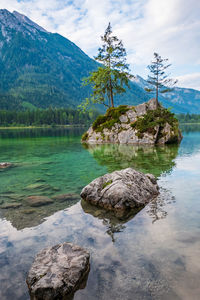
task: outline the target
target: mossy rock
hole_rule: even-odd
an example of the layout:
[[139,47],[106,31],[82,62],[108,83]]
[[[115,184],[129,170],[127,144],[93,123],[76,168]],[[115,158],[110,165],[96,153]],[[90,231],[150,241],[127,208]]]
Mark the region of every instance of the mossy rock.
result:
[[120,116],[124,114],[129,110],[132,109],[128,106],[124,105],[121,105],[115,108],[109,108],[106,113],[105,115],[101,115],[96,119],[92,125],[92,129],[97,132],[103,132],[103,129],[110,129],[117,123],[121,123],[120,120]]
[[155,99],[151,99],[146,103],[141,104],[137,106],[130,106],[122,105],[118,107],[108,109],[105,115],[100,115],[95,121],[86,133],[82,136],[82,142],[94,144],[113,143],[140,144],[153,144],[180,143],[182,136],[178,126],[178,121],[173,113],[159,104],[157,107]]
[[173,127],[171,128],[175,128],[178,127],[178,120],[175,118],[174,113],[170,112],[169,110],[160,106],[155,110],[150,110],[144,115],[140,117],[138,117],[137,121],[131,124],[131,127],[135,129],[140,133],[148,132],[151,133],[154,131],[155,126],[159,125],[161,130],[165,125],[167,123]]

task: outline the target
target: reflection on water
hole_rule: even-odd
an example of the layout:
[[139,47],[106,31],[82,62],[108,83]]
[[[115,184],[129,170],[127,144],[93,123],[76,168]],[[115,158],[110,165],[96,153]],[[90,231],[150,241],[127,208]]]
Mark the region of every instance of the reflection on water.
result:
[[[98,219],[102,220],[102,224],[106,226],[106,232],[111,238],[112,242],[116,242],[115,233],[123,232],[126,227],[126,223],[135,217],[142,209],[142,208],[133,209],[120,216],[116,216],[113,211],[107,211],[102,208],[94,206],[82,199],[81,202],[81,206],[84,212],[93,216]],[[168,214],[166,207],[167,205],[175,203],[175,198],[169,190],[161,187],[160,190],[160,194],[154,200],[150,202],[146,208],[146,212],[151,218],[153,223],[159,220],[166,218]]]
[[[52,199],[52,203],[44,204],[46,203],[37,206],[33,206],[28,203],[26,203],[26,198],[22,198],[20,201],[21,206],[15,206],[20,202],[11,202],[9,198],[9,200],[6,204],[0,205],[0,217],[5,218],[6,220],[11,222],[14,227],[18,230],[25,228],[37,226],[39,224],[45,221],[45,218],[51,215],[57,211],[65,209],[73,205],[79,201],[80,199],[79,195],[76,195],[76,199],[74,196],[71,200],[69,199],[66,201],[60,201],[57,199]],[[5,201],[6,203],[7,199],[7,198],[2,197]]]
[[107,166],[109,173],[117,169],[121,169],[129,167],[132,167],[145,173],[149,172],[153,174],[158,177],[165,172],[170,172],[175,165],[174,159],[175,159],[178,153],[178,145],[155,146],[147,145],[136,145],[116,144],[94,145],[83,145],[90,152],[100,165]]
[[181,131],[185,132],[183,133],[187,133],[198,132],[196,133],[200,132],[200,124],[180,124],[180,127]]
[[168,204],[175,203],[175,198],[168,189],[160,187],[160,193],[157,198],[150,202],[148,206],[147,212],[152,219],[152,223],[153,223],[159,220],[166,218],[167,214],[168,214],[166,209],[165,208],[166,205]]
[[47,137],[60,137],[65,136],[70,137],[79,136],[83,133],[84,129],[81,127],[71,127],[67,128],[63,127],[56,127],[54,128],[31,128],[23,129],[25,128],[17,129],[0,129],[0,138],[3,139],[16,139],[28,138]]
[[[200,131],[183,132],[184,137],[179,149],[175,146],[163,147],[122,147],[106,145],[84,149],[80,143],[80,133],[74,133],[66,129],[61,134],[55,133],[19,138],[0,137],[0,161],[10,161],[16,164],[15,168],[8,169],[0,173],[0,207],[0,238],[0,300],[28,300],[29,296],[25,281],[26,275],[37,252],[45,247],[66,241],[75,243],[88,249],[91,254],[91,268],[86,286],[83,290],[75,292],[74,300],[98,300],[113,299],[133,300],[148,299],[180,300],[199,299],[200,289],[200,281],[199,277],[200,269],[200,228],[199,224],[200,208],[199,198],[200,158]],[[108,172],[131,166],[145,172],[150,172],[159,177],[158,182],[161,193],[157,200],[150,203],[142,210],[125,218],[117,219],[111,214],[80,201],[79,194],[82,188],[95,178]],[[48,197],[51,202],[38,206],[32,206],[26,200],[29,195]],[[61,195],[72,194],[72,199],[64,199]],[[7,208],[8,204],[14,207]]]
[[93,206],[82,199],[81,201],[81,205],[84,212],[93,216],[101,220],[102,220],[103,224],[106,228],[106,232],[111,238],[112,242],[115,242],[115,236],[114,238],[115,233],[122,232],[126,227],[124,224],[126,223],[134,217],[141,209],[142,208],[135,209],[128,212],[124,215],[124,214],[120,217],[116,217],[116,215],[111,211],[106,211],[105,209]]

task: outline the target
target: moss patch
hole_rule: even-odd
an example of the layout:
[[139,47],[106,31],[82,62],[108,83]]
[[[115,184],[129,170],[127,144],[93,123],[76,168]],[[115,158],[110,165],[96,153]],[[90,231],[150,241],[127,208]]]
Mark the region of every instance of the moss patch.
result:
[[111,180],[106,182],[105,182],[102,187],[103,189],[109,185],[112,184],[113,181]]
[[86,141],[88,138],[88,133],[86,131],[82,136],[82,141]]
[[131,124],[131,127],[137,130],[137,136],[141,138],[145,132],[155,134],[155,126],[159,125],[159,133],[161,136],[161,132],[164,127],[166,123],[169,123],[174,131],[178,131],[178,121],[175,117],[173,113],[172,113],[168,110],[160,106],[155,110],[150,110],[143,116],[138,118],[135,122]]
[[97,132],[103,132],[103,129],[110,129],[117,123],[121,123],[119,117],[124,114],[129,110],[134,108],[135,107],[131,108],[125,105],[120,105],[119,107],[113,108],[109,108],[106,113],[105,115],[101,115],[96,119],[92,125],[93,130]]

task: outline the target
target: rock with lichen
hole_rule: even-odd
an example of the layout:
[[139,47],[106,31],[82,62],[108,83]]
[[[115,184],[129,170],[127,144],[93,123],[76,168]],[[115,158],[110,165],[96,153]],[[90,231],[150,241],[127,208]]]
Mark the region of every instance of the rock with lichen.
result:
[[88,273],[90,268],[89,261],[90,256],[88,251],[78,246],[71,243],[64,242],[63,244],[59,244],[52,247],[47,248],[38,253],[28,273],[27,280],[26,280],[29,290],[31,300],[47,300],[68,299],[72,299],[74,292],[80,288],[84,287],[86,282]]
[[178,143],[182,140],[182,136],[178,125],[178,121],[171,112],[160,105],[157,107],[155,99],[151,99],[146,103],[141,104],[137,106],[130,106],[122,105],[116,108],[109,108],[105,115],[99,116],[88,130],[82,137],[82,142],[90,144],[116,143],[123,144],[150,144],[152,145],[157,144]]
[[81,193],[81,197],[86,201],[93,205],[109,210],[113,211],[117,213],[125,212],[132,209],[142,208],[159,194],[159,189],[155,177],[151,174],[144,174],[135,170],[131,168],[127,168],[120,171],[116,171],[105,175],[98,178],[94,180],[84,188]]

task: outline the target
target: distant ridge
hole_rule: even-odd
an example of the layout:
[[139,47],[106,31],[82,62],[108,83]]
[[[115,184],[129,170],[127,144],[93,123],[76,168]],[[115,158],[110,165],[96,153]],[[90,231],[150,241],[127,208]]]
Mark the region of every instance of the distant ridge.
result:
[[[89,96],[91,91],[89,87],[82,87],[82,79],[88,76],[91,71],[95,70],[98,66],[97,62],[84,53],[81,49],[68,39],[56,33],[50,33],[27,17],[16,11],[12,13],[5,9],[0,9],[0,109],[16,109],[18,110],[35,107],[44,108],[51,106],[56,107],[69,107],[76,108],[81,103],[84,98]],[[163,104],[168,107],[172,105],[175,112],[191,112],[200,113],[200,92],[193,90],[176,88],[171,95],[162,98]],[[146,93],[143,88],[145,82],[139,75],[134,81],[130,82],[130,88],[126,94],[116,97],[115,101],[115,105],[124,104],[136,105],[148,100],[151,96]]]
[[[200,115],[200,91],[194,89],[186,88],[175,87],[171,92],[164,94],[161,95],[159,99],[164,105],[166,107],[171,107],[173,112],[180,113],[192,113],[196,114],[199,113]],[[149,86],[149,84],[141,77],[137,75],[135,79],[132,80],[137,84],[143,89]]]

